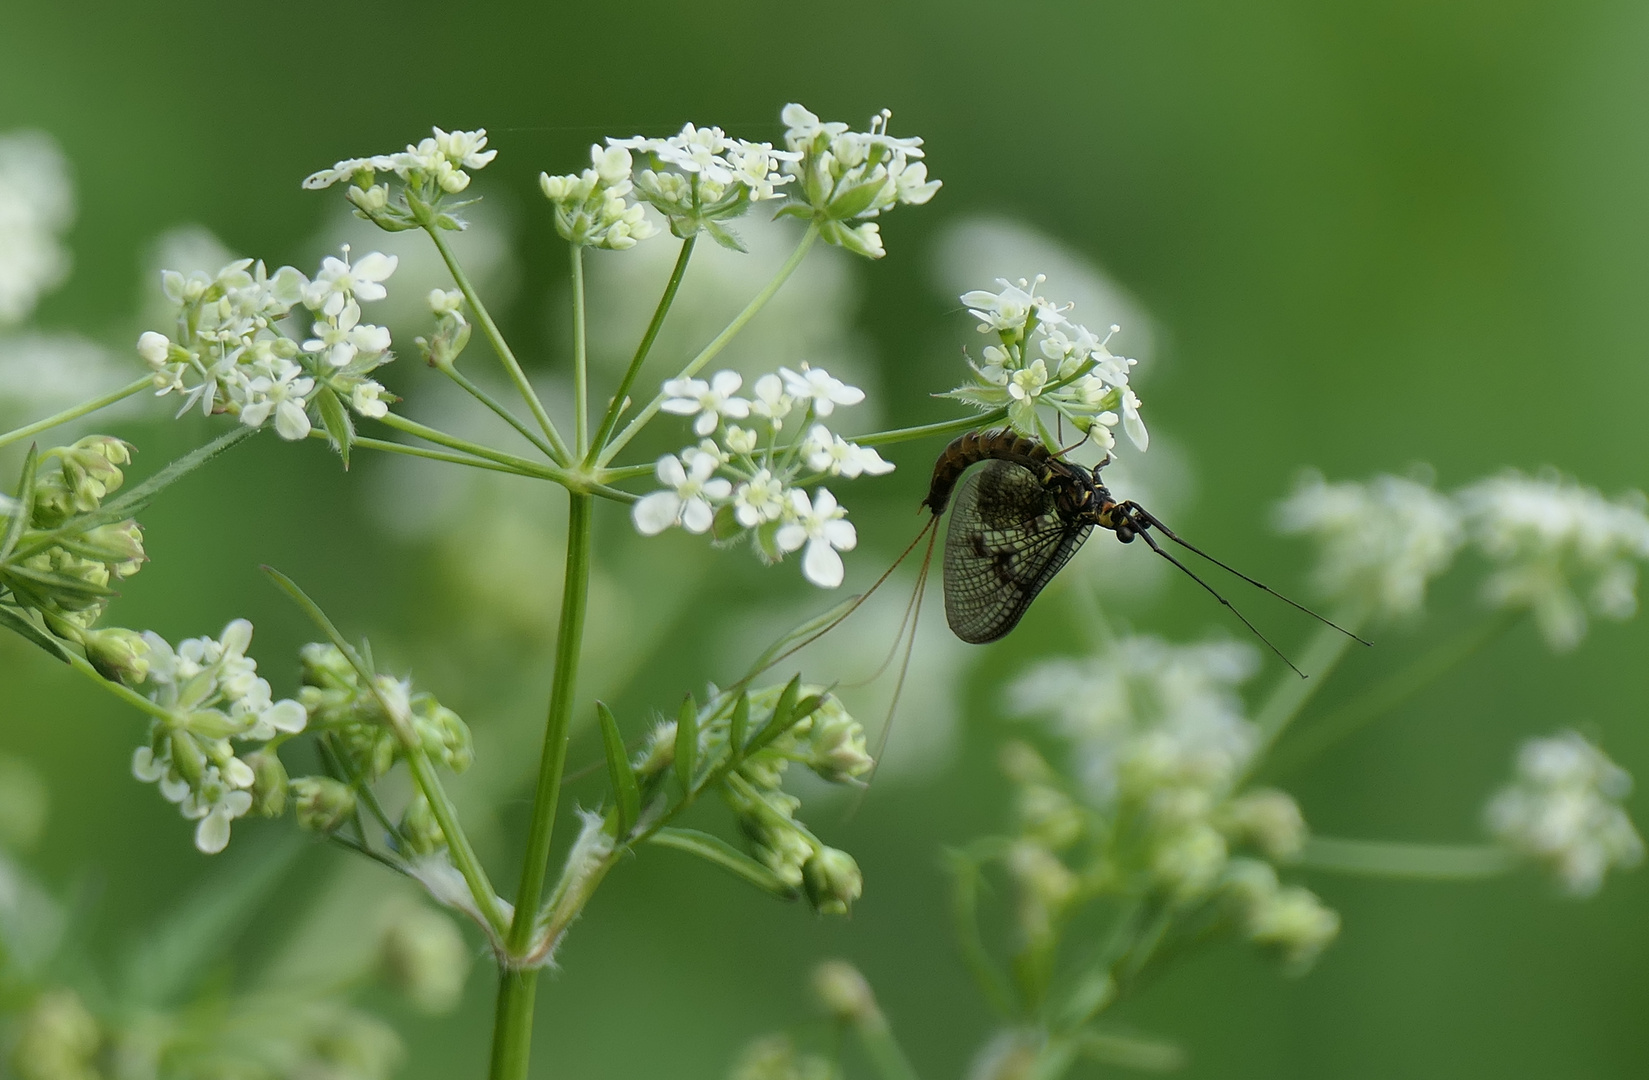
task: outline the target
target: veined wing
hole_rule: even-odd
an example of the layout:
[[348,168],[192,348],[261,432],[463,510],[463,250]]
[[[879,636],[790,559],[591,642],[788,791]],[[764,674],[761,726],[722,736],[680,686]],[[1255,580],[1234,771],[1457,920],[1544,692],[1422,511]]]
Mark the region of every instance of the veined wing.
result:
[[1081,546],[1093,525],[1067,522],[1058,512],[1052,495],[1031,471],[1003,460],[992,460],[964,480],[954,499],[944,553],[944,579],[947,622],[960,639],[974,644],[995,641],[1013,629],[1038,594]]

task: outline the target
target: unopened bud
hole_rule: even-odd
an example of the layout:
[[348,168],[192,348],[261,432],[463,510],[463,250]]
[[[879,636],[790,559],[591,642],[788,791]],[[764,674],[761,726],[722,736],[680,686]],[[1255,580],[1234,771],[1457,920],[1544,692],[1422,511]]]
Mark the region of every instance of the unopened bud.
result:
[[814,970],[812,984],[815,995],[822,1007],[838,1021],[856,1024],[879,1023],[882,1018],[869,983],[858,969],[847,961],[833,960],[822,963]]
[[137,344],[137,354],[152,367],[159,367],[167,362],[171,343],[165,335],[152,331],[146,331],[139,338]]
[[861,896],[863,883],[862,875],[856,861],[846,851],[823,846],[802,865],[802,882],[809,900],[818,913],[830,915],[848,915],[852,904]]
[[465,771],[473,761],[473,745],[470,730],[455,711],[441,705],[431,694],[423,693],[411,698],[412,719],[427,752],[434,759],[457,773]]
[[1286,861],[1298,855],[1306,840],[1307,830],[1303,816],[1295,800],[1284,792],[1273,789],[1263,789],[1250,792],[1234,800],[1227,809],[1228,831],[1238,838],[1250,840],[1274,861]]
[[148,677],[150,645],[140,633],[127,629],[113,627],[84,633],[81,640],[87,659],[104,678],[130,686],[142,683]]
[[415,855],[428,855],[446,846],[446,838],[426,798],[421,792],[414,794],[397,827],[402,847],[407,853]]
[[302,680],[306,685],[323,689],[352,689],[358,686],[358,676],[350,662],[336,646],[328,643],[309,643],[300,650]]
[[332,778],[311,776],[291,780],[289,791],[295,803],[297,820],[302,828],[319,832],[330,832],[341,826],[356,810],[356,795],[350,787]]
[[276,751],[267,746],[247,754],[243,760],[253,773],[252,793],[253,797],[252,812],[268,817],[278,817],[284,812],[289,785],[288,774]]
[[436,1015],[450,1012],[459,1002],[470,968],[470,952],[452,919],[419,904],[401,909],[386,926],[380,948],[380,964],[385,981],[405,995],[416,1008],[427,1014]]
[[1339,934],[1340,919],[1337,913],[1323,905],[1315,895],[1303,887],[1291,886],[1280,889],[1269,902],[1258,906],[1249,917],[1249,937],[1257,943],[1274,946],[1282,952],[1286,963],[1295,968],[1304,968]]
[[810,741],[812,749],[807,763],[821,778],[834,783],[840,783],[868,772],[874,765],[874,760],[866,751],[866,739],[863,727],[838,706],[827,715],[826,709],[836,701],[832,697],[814,719]]

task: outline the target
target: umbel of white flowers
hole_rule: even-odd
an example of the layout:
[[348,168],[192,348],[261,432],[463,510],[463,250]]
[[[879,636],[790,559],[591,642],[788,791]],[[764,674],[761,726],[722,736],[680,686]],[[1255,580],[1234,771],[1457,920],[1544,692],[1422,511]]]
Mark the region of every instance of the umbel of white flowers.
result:
[[1492,566],[1483,588],[1484,600],[1501,610],[1529,610],[1550,647],[1561,652],[1576,647],[1586,633],[1588,615],[1624,620],[1636,611],[1637,562],[1649,559],[1649,520],[1643,496],[1635,491],[1612,500],[1552,471],[1533,477],[1509,470],[1446,496],[1419,479],[1381,476],[1366,482],[1326,482],[1318,473],[1306,473],[1279,508],[1278,521],[1283,532],[1310,535],[1323,545],[1323,557],[1316,571],[1316,585],[1326,595],[1384,618],[1411,616],[1421,610],[1427,582],[1447,569],[1463,546],[1472,546]]
[[693,432],[703,437],[699,444],[659,459],[655,473],[665,487],[637,501],[631,515],[639,533],[650,537],[675,526],[727,540],[748,533],[759,556],[770,563],[803,548],[802,573],[817,586],[833,589],[844,580],[844,567],[839,553],[856,547],[857,533],[829,488],[817,487],[810,496],[806,488],[828,478],[886,474],[895,468],[873,449],[848,442],[821,422],[839,407],[862,403],[865,393],[804,362],[797,370],[782,368],[755,381],[753,398],[738,397],[743,380],[735,371],[721,371],[707,381],[686,377],[665,382],[663,411],[694,418]]
[[[154,330],[140,335],[136,350],[153,372],[157,397],[175,393],[184,399],[178,415],[197,405],[203,413],[228,412],[252,428],[271,421],[282,438],[296,440],[309,436],[314,417],[340,413],[345,405],[363,417],[383,417],[387,411],[386,390],[369,375],[392,358],[390,334],[386,328],[362,322],[362,304],[388,295],[383,283],[395,272],[398,258],[375,252],[352,261],[345,245],[342,258],[327,257],[313,279],[286,265],[269,275],[263,263],[244,258],[228,264],[213,276],[166,271],[162,278],[165,295],[176,306],[177,318],[172,337]],[[301,308],[308,317],[305,337],[290,336],[282,323]]]
[[1504,846],[1549,868],[1572,896],[1590,896],[1599,890],[1609,869],[1635,867],[1644,857],[1644,844],[1621,805],[1632,789],[1631,777],[1592,743],[1573,730],[1527,741],[1517,754],[1515,778],[1490,801],[1484,814],[1489,830]]
[[985,411],[1006,407],[1011,425],[1025,435],[1055,443],[1037,411],[1043,405],[1070,422],[1107,454],[1116,446],[1113,431],[1119,424],[1139,451],[1148,448],[1148,433],[1139,412],[1140,401],[1129,385],[1129,370],[1137,361],[1112,354],[1106,346],[1119,327],[1113,325],[1104,338],[1067,318],[1071,305],[1061,307],[1035,292],[1046,279],[1040,274],[1034,280],[997,280],[1001,291],[974,290],[959,297],[979,322],[978,331],[996,339],[983,350],[982,364],[969,361],[975,378],[945,395]]

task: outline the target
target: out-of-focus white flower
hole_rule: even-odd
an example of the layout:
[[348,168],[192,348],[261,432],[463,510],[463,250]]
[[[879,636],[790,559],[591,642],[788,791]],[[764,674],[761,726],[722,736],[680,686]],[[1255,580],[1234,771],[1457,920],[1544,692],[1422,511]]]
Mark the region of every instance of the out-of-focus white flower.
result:
[[1306,534],[1319,542],[1323,553],[1314,573],[1317,586],[1326,596],[1365,606],[1375,615],[1393,619],[1416,614],[1422,608],[1427,582],[1448,568],[1465,537],[1459,513],[1451,501],[1417,480],[1381,474],[1366,482],[1327,483],[1321,475],[1310,471],[1299,479],[1292,494],[1278,507],[1277,522],[1284,534]]
[[783,486],[768,469],[763,468],[757,471],[748,482],[740,484],[733,494],[733,502],[736,520],[746,528],[752,528],[768,522],[778,520],[784,512],[785,503]]
[[708,381],[691,378],[669,380],[662,387],[667,397],[660,407],[664,411],[683,416],[697,415],[694,425],[695,433],[702,436],[710,434],[719,426],[723,417],[742,419],[750,415],[750,402],[734,395],[742,384],[742,377],[733,371],[720,371]]
[[1550,867],[1570,894],[1587,897],[1599,890],[1609,869],[1635,867],[1643,859],[1644,844],[1621,805],[1633,786],[1630,775],[1580,734],[1567,730],[1555,736],[1530,740],[1519,750],[1514,780],[1491,799],[1485,813],[1488,828],[1500,842],[1519,854]]
[[1637,562],[1649,558],[1649,519],[1642,494],[1634,492],[1613,500],[1553,472],[1532,478],[1511,470],[1463,489],[1457,497],[1471,541],[1496,567],[1483,588],[1488,601],[1501,608],[1531,610],[1550,647],[1561,651],[1573,648],[1586,634],[1588,613],[1616,620],[1628,618],[1636,611]]
[[751,403],[751,408],[754,414],[770,421],[775,431],[781,429],[783,420],[794,407],[795,399],[784,391],[785,382],[776,374],[767,374],[758,379],[754,386],[755,398]]
[[1295,968],[1307,966],[1337,937],[1341,924],[1339,914],[1325,906],[1315,894],[1300,886],[1278,887],[1250,907],[1247,918],[1247,931],[1251,940],[1259,944],[1273,946],[1282,952],[1286,963]]
[[846,513],[828,489],[819,488],[810,502],[805,492],[793,489],[790,493],[793,519],[780,527],[775,538],[778,547],[784,552],[793,552],[806,546],[803,562],[803,574],[814,584],[824,588],[836,588],[844,579],[844,567],[838,552],[854,549],[857,541],[856,530],[852,524],[844,520]]
[[[861,389],[847,385],[821,368],[814,368],[803,362],[799,372],[780,367],[779,374],[783,379],[785,391],[798,402],[810,402],[816,416],[829,416],[837,405],[852,406],[864,400],[865,394]],[[758,395],[762,388],[758,383]]]
[[70,253],[60,238],[75,218],[74,193],[67,162],[56,143],[42,132],[20,131],[0,136],[0,325],[19,322],[31,313],[41,296],[63,283],[70,269]]
[[731,494],[731,482],[721,478],[712,478],[719,464],[713,455],[700,454],[691,463],[691,472],[676,455],[665,455],[657,462],[656,475],[670,489],[655,492],[644,497],[633,506],[632,517],[636,528],[643,536],[652,536],[678,524],[694,534],[709,531],[714,515],[713,502],[720,503]]

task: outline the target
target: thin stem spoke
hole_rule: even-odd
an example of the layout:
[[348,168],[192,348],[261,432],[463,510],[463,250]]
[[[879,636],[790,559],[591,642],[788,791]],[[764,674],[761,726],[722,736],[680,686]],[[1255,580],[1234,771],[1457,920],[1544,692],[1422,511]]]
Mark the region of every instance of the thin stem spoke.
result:
[[610,403],[601,427],[592,442],[586,464],[594,464],[595,458],[605,446],[625,408],[625,403],[637,377],[660,331],[682,281],[697,238],[696,234],[683,240],[675,265],[650,322],[624,375]]
[[[676,378],[689,378],[706,366],[771,299],[799,266],[819,235],[817,226],[811,223],[796,248],[775,276],[734,319],[679,372]],[[599,452],[597,462],[603,466],[609,463],[659,411],[666,397],[661,392],[654,397],[630,423]]]
[[497,415],[552,460],[556,460],[556,453],[543,436],[532,430],[511,411],[457,369],[455,364],[441,364],[436,367],[478,401]]
[[29,437],[54,427],[74,420],[119,402],[145,389],[153,387],[152,377],[144,376],[120,389],[71,407],[44,419],[13,430],[0,435],[0,448]]
[[425,227],[457,285],[469,304],[481,327],[553,449],[552,457],[558,465],[567,465],[572,459],[567,448],[516,358],[453,253],[440,229],[432,223]]
[[1310,869],[1359,876],[1424,880],[1477,880],[1501,876],[1516,868],[1518,860],[1514,853],[1496,846],[1483,844],[1455,845],[1390,842],[1312,836],[1307,842],[1300,859],[1300,865]]
[[575,425],[575,448],[576,460],[583,462],[590,448],[588,426],[588,375],[586,305],[583,246],[574,243],[570,248],[571,277],[573,290],[573,341]]

